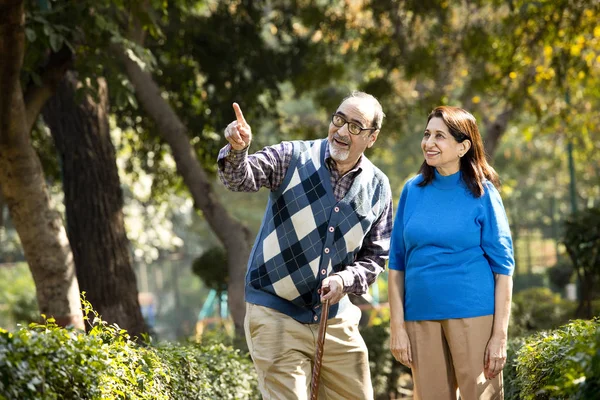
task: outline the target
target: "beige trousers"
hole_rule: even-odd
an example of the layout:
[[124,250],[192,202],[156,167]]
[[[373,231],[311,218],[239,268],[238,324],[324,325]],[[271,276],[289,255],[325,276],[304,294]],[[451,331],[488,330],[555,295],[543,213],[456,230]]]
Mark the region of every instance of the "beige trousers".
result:
[[[258,385],[264,399],[275,400],[295,399],[304,400],[310,397],[311,376],[319,324],[303,324],[286,315],[267,307],[246,303],[245,332],[247,342],[258,376]],[[369,369],[367,348],[358,330],[358,322],[360,318],[360,310],[353,304],[341,315],[329,319],[325,340],[321,371],[319,399],[360,400],[369,400],[374,398]]]
[[493,322],[493,315],[473,318],[452,319],[437,321],[407,321],[406,326],[411,345],[413,364],[412,371],[414,386],[414,400],[454,400],[458,398],[457,388],[462,400],[489,399],[503,399],[502,373],[488,382],[484,376],[484,353],[491,334]]

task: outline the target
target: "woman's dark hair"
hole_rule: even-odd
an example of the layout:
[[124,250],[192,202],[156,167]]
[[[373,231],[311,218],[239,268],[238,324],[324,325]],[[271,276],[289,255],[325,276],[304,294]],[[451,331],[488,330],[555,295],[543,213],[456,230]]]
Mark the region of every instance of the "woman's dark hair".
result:
[[[462,174],[462,178],[470,191],[476,197],[481,197],[484,192],[483,182],[486,179],[499,188],[499,179],[497,174],[487,161],[481,136],[477,126],[476,120],[472,114],[461,108],[446,106],[438,106],[428,115],[426,127],[432,118],[441,118],[457,142],[461,143],[467,139],[472,143],[469,149],[460,159],[460,170]],[[433,181],[435,174],[435,167],[429,166],[425,160],[420,168],[419,172],[423,177],[423,181],[419,183],[419,186],[425,186]]]

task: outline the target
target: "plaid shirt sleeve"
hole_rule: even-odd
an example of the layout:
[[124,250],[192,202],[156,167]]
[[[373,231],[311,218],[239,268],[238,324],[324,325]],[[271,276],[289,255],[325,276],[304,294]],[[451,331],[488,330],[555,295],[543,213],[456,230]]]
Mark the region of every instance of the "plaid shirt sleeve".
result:
[[363,245],[357,256],[355,262],[336,274],[342,278],[344,285],[344,292],[361,295],[366,293],[369,286],[375,281],[377,277],[384,269],[385,263],[389,256],[390,243],[393,215],[393,209],[392,200],[390,196],[388,204],[363,241]]
[[243,150],[235,150],[228,144],[220,150],[217,161],[219,178],[228,189],[239,192],[255,192],[264,187],[275,190],[281,185],[291,161],[293,146],[291,142],[283,142],[277,145],[266,147],[252,155],[248,155],[247,148]]

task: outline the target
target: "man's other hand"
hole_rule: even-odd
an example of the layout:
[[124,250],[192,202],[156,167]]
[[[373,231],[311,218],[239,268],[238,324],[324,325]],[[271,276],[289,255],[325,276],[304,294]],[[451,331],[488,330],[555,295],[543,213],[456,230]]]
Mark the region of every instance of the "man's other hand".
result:
[[321,288],[321,302],[323,302],[329,298],[330,306],[336,304],[341,300],[345,294],[343,290],[343,281],[341,277],[337,275],[331,275],[323,280]]

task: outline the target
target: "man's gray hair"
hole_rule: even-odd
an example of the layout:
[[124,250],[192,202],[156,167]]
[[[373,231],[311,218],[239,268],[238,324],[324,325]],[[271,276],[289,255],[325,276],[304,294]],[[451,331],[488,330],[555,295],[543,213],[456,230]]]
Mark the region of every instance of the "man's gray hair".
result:
[[364,92],[355,90],[350,93],[347,97],[342,100],[345,101],[352,98],[367,99],[374,103],[375,111],[373,122],[372,121],[373,126],[372,127],[377,129],[381,129],[383,120],[385,114],[379,101],[374,96]]

